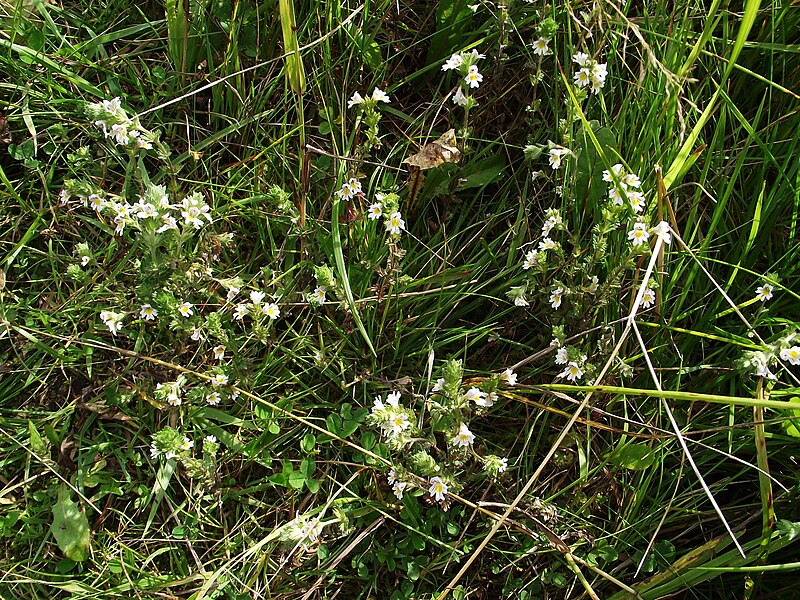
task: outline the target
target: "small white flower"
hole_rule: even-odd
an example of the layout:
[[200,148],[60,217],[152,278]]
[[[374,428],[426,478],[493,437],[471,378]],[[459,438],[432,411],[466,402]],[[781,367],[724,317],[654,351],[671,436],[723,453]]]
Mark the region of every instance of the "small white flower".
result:
[[375,102],[380,102],[389,103],[390,99],[388,95],[383,91],[376,87],[373,91],[372,96],[372,100]]
[[383,214],[383,208],[381,202],[377,202],[370,205],[368,209],[368,213],[367,215],[370,220],[376,220],[380,218]]
[[475,399],[475,405],[487,408],[492,407],[494,403],[497,399],[497,394],[494,392],[486,393],[484,392],[480,392],[480,396]]
[[349,183],[344,183],[339,190],[334,193],[345,201],[348,201],[355,195],[352,188]]
[[622,206],[627,195],[625,191],[621,187],[616,185],[612,185],[608,191],[608,197],[612,200],[612,204],[618,206]]
[[[618,180],[625,184],[623,175],[624,171],[624,167],[620,162],[612,166],[611,170]],[[610,182],[615,182],[609,170],[603,170],[602,177],[603,181]]]
[[444,378],[441,378],[437,379],[434,385],[431,389],[431,392],[434,393],[442,392],[444,388],[445,382]]
[[622,181],[626,186],[635,188],[639,188],[641,183],[640,178],[635,174],[630,173],[625,175],[622,179]]
[[482,59],[486,58],[487,57],[483,54],[479,53],[476,49],[472,49],[470,55],[469,55],[471,58],[473,62]]
[[635,213],[640,213],[644,210],[645,206],[645,200],[644,196],[641,192],[635,191],[628,191],[627,194],[629,202],[632,208]]
[[81,257],[81,259],[80,263],[82,267],[86,267],[89,263],[91,259],[91,257],[86,255]]
[[550,296],[549,301],[553,309],[557,309],[562,305],[563,298],[565,291],[562,287],[558,287],[552,291]]
[[194,314],[193,309],[193,304],[188,302],[183,302],[178,308],[178,312],[182,315],[186,317],[192,316]]
[[256,305],[260,305],[266,295],[263,291],[251,291],[249,295],[251,302]]
[[548,346],[551,347],[557,348],[561,346],[561,341],[557,338],[553,338]]
[[401,393],[399,391],[395,391],[388,394],[386,399],[386,403],[390,406],[396,408],[399,406],[399,401],[401,397]]
[[175,452],[170,450],[171,451],[166,451],[164,455],[166,460],[170,460],[175,458],[176,455]]
[[352,96],[350,100],[348,102],[348,108],[351,108],[356,105],[362,104],[364,101],[363,97],[361,96],[359,92],[355,92]]
[[469,401],[473,401],[477,404],[482,406],[485,401],[486,395],[483,391],[476,387],[471,387],[464,395],[465,400]]
[[93,208],[96,212],[100,212],[105,204],[104,200],[97,194],[91,194],[88,198],[88,203],[89,207]]
[[111,130],[112,134],[116,140],[117,144],[124,145],[128,144],[130,140],[127,123],[121,123],[112,125]]
[[183,441],[181,447],[182,450],[187,451],[193,448],[194,446],[194,442],[189,438],[185,436],[184,435]]
[[204,437],[204,443],[214,444],[218,443],[218,442],[217,438],[213,435],[208,435]]
[[407,482],[395,481],[392,485],[392,490],[395,496],[400,500],[403,498],[403,493],[407,486]]
[[399,435],[411,426],[407,416],[405,413],[398,413],[391,416],[387,429],[387,433],[395,435]]
[[472,445],[474,441],[475,437],[473,433],[469,430],[466,424],[461,423],[458,431],[455,435],[453,439],[454,446],[462,447],[466,447]]
[[312,297],[316,303],[320,304],[324,304],[326,300],[326,296],[327,288],[324,286],[317,286],[312,293]]
[[555,170],[559,169],[563,161],[563,157],[571,152],[569,149],[561,147],[554,147],[549,150],[548,161],[551,167]]
[[463,59],[461,54],[452,54],[450,58],[443,64],[442,69],[444,71],[451,70],[455,70],[459,68],[463,63]]
[[192,328],[190,338],[194,341],[200,341],[202,338],[202,330],[200,326],[196,325],[195,324]]
[[569,362],[568,355],[568,351],[566,347],[562,347],[557,351],[555,359],[555,363],[560,365],[562,364],[566,364]]
[[780,355],[781,359],[788,362],[793,365],[800,365],[800,346],[792,346],[792,347],[783,349],[780,351]]
[[234,320],[243,320],[244,316],[249,315],[249,310],[245,304],[239,304],[234,308],[234,312],[233,316]]
[[479,87],[480,84],[483,80],[483,75],[479,73],[477,65],[471,65],[466,76],[464,80],[469,86],[469,87],[474,89]]
[[446,484],[438,477],[434,477],[430,479],[429,495],[439,502],[445,501],[445,496],[448,492],[448,488]]
[[544,37],[540,37],[533,42],[533,50],[534,54],[541,56],[545,56],[551,54],[548,44],[548,40]]
[[158,314],[157,310],[149,304],[142,304],[140,311],[140,315],[142,319],[150,321],[155,320]]
[[452,99],[455,104],[463,107],[467,105],[469,100],[468,96],[466,96],[460,86],[459,86],[454,94]]
[[220,344],[220,345],[215,346],[212,351],[215,359],[220,361],[224,360],[225,350],[225,346]]
[[233,286],[231,286],[228,290],[227,292],[226,299],[227,302],[231,302],[238,295],[240,291],[240,288]]
[[589,58],[588,54],[579,52],[574,55],[572,59],[578,66],[583,67],[587,65]]
[[174,407],[179,407],[182,403],[182,401],[177,391],[178,390],[173,390],[168,394],[167,399],[168,404]]
[[529,302],[527,300],[524,296],[525,295],[518,295],[514,297],[514,302],[515,306],[521,307],[525,307],[529,306]]
[[557,247],[557,243],[549,237],[545,237],[542,241],[539,242],[539,251],[543,251],[542,252],[550,250],[555,250]]
[[221,401],[221,394],[217,391],[211,391],[206,397],[206,401],[208,405],[214,406],[218,405]]
[[215,373],[211,378],[211,384],[216,387],[228,384],[229,379],[227,375],[223,373]]
[[649,308],[654,304],[656,299],[656,295],[654,289],[648,288],[643,293],[641,306],[644,308]]
[[579,379],[583,376],[583,371],[578,363],[573,361],[569,363],[567,367],[560,375],[560,377],[566,377],[568,381],[575,381]]
[[580,88],[586,87],[590,85],[592,81],[592,76],[590,70],[587,68],[582,68],[574,74],[574,83]]
[[586,292],[593,295],[597,292],[599,285],[599,278],[596,276],[592,276],[589,286],[584,288]]
[[633,246],[638,246],[646,243],[649,238],[649,233],[645,223],[641,222],[636,222],[633,227],[628,233],[628,239],[632,242]]
[[387,409],[383,401],[381,396],[376,396],[373,402],[373,406],[372,411],[373,413]]
[[502,473],[506,471],[508,466],[508,459],[504,457],[500,459],[498,469],[497,468],[498,473]]
[[525,260],[523,264],[523,269],[528,270],[537,264],[537,256],[540,251],[533,249],[526,253]]
[[663,239],[663,242],[668,245],[671,244],[671,230],[669,225],[666,221],[662,221],[651,230],[656,236],[657,236]]
[[770,284],[766,283],[756,289],[757,295],[756,297],[762,302],[764,302],[771,299],[773,296],[774,287]]
[[505,382],[509,386],[515,386],[517,382],[518,375],[510,368],[506,368],[499,376],[500,380]]
[[280,315],[280,311],[279,306],[275,303],[269,303],[263,307],[264,313],[272,320],[276,320]]
[[401,231],[405,229],[405,223],[400,212],[393,212],[390,216],[386,223],[386,231],[394,235],[399,235]]

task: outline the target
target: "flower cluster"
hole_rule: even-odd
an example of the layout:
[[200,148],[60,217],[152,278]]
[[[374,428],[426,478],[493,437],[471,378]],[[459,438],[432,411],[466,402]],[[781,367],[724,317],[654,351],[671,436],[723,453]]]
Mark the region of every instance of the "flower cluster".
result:
[[98,128],[101,128],[106,138],[113,138],[117,145],[129,146],[141,149],[152,149],[156,138],[154,134],[143,127],[137,118],[131,119],[121,105],[121,101],[119,97],[110,100],[104,100],[99,103],[91,103],[86,106],[86,113]]
[[365,143],[365,149],[368,150],[381,144],[378,133],[378,124],[381,117],[378,107],[380,103],[390,103],[390,98],[384,91],[379,88],[375,87],[371,96],[363,97],[359,92],[355,92],[348,102],[348,108],[358,107],[368,128],[367,131],[367,139]]
[[479,71],[477,64],[478,60],[485,58],[485,55],[479,53],[474,49],[470,52],[453,53],[450,58],[446,60],[442,67],[442,71],[457,71],[463,78],[453,96],[453,102],[458,105],[467,108],[471,108],[478,105],[471,93],[471,90],[477,89],[483,81],[483,76]]
[[100,314],[100,319],[113,335],[115,335],[122,329],[122,322],[125,315],[124,313],[109,311],[102,311]]
[[359,179],[355,177],[351,177],[346,183],[342,184],[341,188],[334,193],[342,200],[348,201],[357,196],[363,195],[362,186]]
[[[243,321],[245,316],[250,316],[259,323],[265,317],[272,321],[277,320],[280,316],[280,308],[277,302],[264,302],[266,296],[265,292],[258,290],[252,290],[249,295],[250,302],[239,303],[234,306],[232,318],[236,321]],[[228,301],[234,300],[240,290],[236,289],[236,294],[231,295],[232,288],[228,290]]]
[[370,423],[380,428],[386,437],[389,444],[394,450],[399,450],[411,442],[413,436],[420,434],[415,424],[416,415],[412,408],[407,408],[400,403],[401,393],[396,391],[387,395],[385,401],[381,396],[377,396],[374,400],[372,409],[368,419]]
[[556,365],[564,366],[563,370],[559,373],[559,377],[566,378],[568,381],[575,382],[587,376],[591,376],[595,373],[596,369],[593,365],[588,362],[588,356],[577,347],[563,344],[564,336],[563,327],[554,328],[554,337],[550,346],[557,349],[554,361]]
[[589,88],[593,94],[598,94],[604,86],[607,76],[607,64],[598,62],[590,57],[586,53],[578,52],[573,57],[573,61],[581,68],[573,75],[575,85],[579,88]]
[[626,172],[622,164],[619,163],[612,166],[611,170],[603,170],[603,181],[609,182],[608,197],[614,206],[622,206],[626,204],[637,214],[641,213],[645,207],[645,199],[643,194],[639,190],[641,185],[641,181],[637,174]]
[[795,366],[800,365],[800,346],[794,343],[798,336],[797,332],[791,332],[769,345],[759,350],[745,352],[741,361],[742,367],[756,376],[776,381],[779,377],[769,369],[779,366],[779,359]]
[[405,222],[399,209],[399,195],[392,193],[386,194],[376,193],[376,201],[368,207],[367,218],[374,221],[383,216],[385,229],[387,233],[393,236],[399,236],[405,229]]

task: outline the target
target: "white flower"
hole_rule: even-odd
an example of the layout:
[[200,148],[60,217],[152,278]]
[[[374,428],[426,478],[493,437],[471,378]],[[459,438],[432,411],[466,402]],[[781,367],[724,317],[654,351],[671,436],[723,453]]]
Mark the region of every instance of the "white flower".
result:
[[245,304],[239,304],[234,308],[233,320],[242,320],[245,316],[249,314],[249,310]]
[[82,267],[86,267],[89,263],[91,261],[91,257],[87,255],[85,255],[81,257],[80,263]]
[[434,385],[431,390],[432,393],[435,393],[442,392],[444,388],[445,382],[444,378],[441,378],[437,379]]
[[174,407],[178,407],[183,403],[179,395],[177,390],[173,390],[167,395],[167,400],[168,404]]
[[59,200],[61,205],[64,205],[68,203],[71,197],[68,191],[64,189],[62,189],[59,193]]
[[358,194],[362,192],[362,185],[359,179],[355,177],[350,177],[348,182],[354,194]]
[[240,291],[240,287],[231,286],[228,290],[227,292],[226,299],[227,302],[231,302],[238,295]]
[[497,399],[497,394],[493,392],[488,393],[480,392],[480,395],[474,400],[476,405],[487,408],[491,407]]
[[387,395],[386,402],[389,406],[396,408],[399,406],[399,401],[401,397],[401,393],[398,391],[394,391]]
[[770,284],[767,283],[762,286],[760,286],[756,289],[757,295],[756,297],[762,302],[764,302],[771,299],[773,296],[774,287]]
[[562,347],[557,351],[555,359],[555,363],[560,365],[562,364],[566,364],[569,362],[568,355],[568,351],[566,347]]
[[348,108],[351,108],[356,105],[362,104],[364,101],[363,97],[357,92],[355,92],[352,96],[350,100],[348,102]]
[[224,360],[225,350],[225,346],[220,344],[216,346],[212,349],[213,353],[215,359],[220,361]]
[[648,288],[643,293],[641,306],[644,308],[648,308],[652,306],[656,299],[656,295],[654,289]]
[[352,188],[349,183],[344,183],[339,190],[334,193],[344,200],[349,201],[355,194]]
[[411,425],[406,414],[404,413],[398,413],[393,415],[392,415],[386,428],[389,434],[398,435],[410,427]]
[[510,368],[506,368],[499,376],[500,380],[505,382],[509,386],[515,386],[517,382],[518,375]]
[[549,347],[553,347],[557,348],[561,346],[561,341],[557,338],[553,338],[550,343],[549,346]]
[[663,242],[668,245],[671,244],[671,231],[670,227],[667,222],[662,221],[650,231],[657,236],[663,239]]
[[[115,335],[121,330],[122,326],[122,315],[117,313],[111,313],[111,317],[103,322],[108,327],[110,332]],[[102,312],[101,317],[102,319]]]
[[616,185],[612,185],[608,191],[608,197],[612,200],[612,204],[618,206],[622,206],[626,197],[626,193],[621,187]]
[[434,477],[430,479],[429,495],[436,500],[441,502],[445,500],[445,496],[448,492],[448,488],[446,484],[438,477]]
[[584,288],[586,292],[593,295],[597,292],[599,285],[599,278],[596,276],[592,276],[590,284],[585,288]]
[[539,251],[543,251],[554,250],[557,248],[557,243],[550,238],[546,237],[541,241],[539,243]]
[[115,228],[115,234],[122,235],[124,231],[126,224],[124,217],[118,215],[113,218],[116,225]]
[[587,65],[589,58],[588,54],[579,52],[574,55],[572,59],[578,66],[583,67]]
[[477,65],[471,65],[466,76],[464,80],[469,86],[469,87],[474,89],[479,87],[480,84],[483,80],[483,75],[479,73]]
[[157,309],[156,309],[149,304],[143,304],[140,310],[140,314],[141,318],[149,321],[153,320],[157,317],[158,313]]
[[562,305],[563,298],[565,291],[562,287],[558,287],[552,291],[550,296],[549,301],[553,309],[557,309]]
[[579,379],[583,376],[583,371],[577,363],[573,361],[569,363],[566,369],[561,373],[560,372],[560,377],[566,377],[568,381],[575,381]]
[[645,200],[644,196],[641,192],[635,191],[628,191],[627,194],[629,202],[635,213],[641,213],[645,207]]
[[373,406],[372,411],[373,413],[384,410],[386,409],[381,396],[376,396],[373,402]]
[[128,129],[128,123],[121,123],[112,125],[111,130],[112,134],[116,140],[117,144],[124,145],[128,144],[130,140]]
[[537,264],[537,260],[538,250],[533,249],[526,253],[525,260],[523,264],[523,269],[528,270]]
[[574,74],[574,83],[580,88],[582,88],[590,85],[592,78],[590,70],[587,68],[582,68]]
[[192,327],[190,338],[194,341],[198,341],[202,339],[202,330],[200,326],[196,325]]
[[213,435],[208,435],[204,437],[204,443],[215,444],[218,442],[217,438]]
[[632,242],[633,246],[638,246],[644,244],[649,238],[649,233],[645,223],[641,222],[636,222],[633,227],[633,229],[628,232],[628,239]]
[[769,370],[768,364],[764,361],[760,359],[756,359],[753,361],[756,368],[756,376],[762,377],[768,379],[773,380],[777,379],[775,375]]
[[625,175],[622,179],[622,183],[629,187],[639,188],[641,184],[640,179],[637,175],[630,173]]
[[405,229],[405,223],[400,212],[393,212],[390,216],[386,223],[386,231],[393,235],[397,235],[401,233],[401,231]]
[[264,298],[266,294],[261,291],[251,291],[249,295],[251,302],[256,305],[260,305]]
[[189,438],[185,436],[184,435],[183,441],[181,447],[182,450],[187,451],[194,447],[194,442]]
[[155,441],[153,441],[152,443],[151,441],[150,451],[150,455],[151,459],[155,459],[156,458],[160,455],[161,451],[157,448]]
[[402,499],[404,491],[407,486],[407,482],[395,481],[392,485],[392,490],[394,494],[398,499],[398,500]]
[[518,295],[514,297],[514,302],[515,306],[522,307],[530,306],[529,305],[529,303],[524,296],[525,295]]
[[280,311],[279,306],[275,303],[269,303],[264,306],[263,310],[266,315],[272,320],[277,319],[280,315]]
[[209,405],[214,406],[218,405],[221,400],[221,394],[217,391],[211,391],[206,397],[206,401]]
[[211,382],[214,387],[225,385],[228,383],[229,379],[227,375],[223,373],[215,373],[211,378]]
[[[624,171],[624,167],[620,162],[612,166],[611,170],[618,180],[625,184],[623,175]],[[609,170],[603,170],[602,177],[603,181],[609,182],[613,182],[614,180]],[[637,185],[632,187],[638,187]]]
[[459,85],[452,99],[455,104],[463,107],[467,105],[470,99],[463,92],[463,91]]
[[156,233],[162,233],[169,230],[177,230],[178,228],[176,219],[172,216],[165,213],[162,217],[162,226],[157,229]]
[[551,167],[556,170],[561,166],[564,156],[570,153],[569,149],[561,147],[552,147],[549,151],[548,161]]
[[93,208],[96,212],[100,212],[105,204],[104,200],[97,194],[90,194],[88,198],[88,203],[89,207]]
[[175,458],[176,455],[175,452],[170,450],[171,451],[166,451],[164,455],[166,460],[170,460]]
[[461,54],[452,54],[450,58],[443,64],[442,69],[443,71],[454,70],[458,69],[463,63],[463,59]]
[[475,49],[473,49],[470,54],[469,56],[470,56],[473,62],[487,57],[483,54],[481,54]]
[[379,201],[370,205],[368,209],[368,213],[367,215],[370,220],[376,220],[383,215],[382,205]]
[[454,446],[462,447],[466,447],[472,445],[474,441],[475,437],[473,433],[469,430],[466,424],[461,423],[458,431],[455,435],[453,439]]
[[185,317],[189,317],[194,314],[193,309],[193,304],[187,302],[183,302],[178,308],[178,312]]
[[464,395],[465,400],[470,401],[474,401],[477,405],[482,406],[485,401],[486,395],[483,391],[476,387],[471,387]]
[[545,56],[552,53],[551,52],[548,45],[548,41],[545,37],[540,37],[533,42],[533,50],[534,54],[541,56]]
[[312,297],[314,301],[319,304],[324,304],[326,298],[326,294],[327,290],[325,286],[317,286],[312,293]]
[[373,89],[372,99],[375,103],[380,102],[389,103],[390,99],[388,95],[377,87]]
[[793,347],[782,349],[780,352],[780,358],[788,362],[793,365],[800,365],[800,346],[791,346]]

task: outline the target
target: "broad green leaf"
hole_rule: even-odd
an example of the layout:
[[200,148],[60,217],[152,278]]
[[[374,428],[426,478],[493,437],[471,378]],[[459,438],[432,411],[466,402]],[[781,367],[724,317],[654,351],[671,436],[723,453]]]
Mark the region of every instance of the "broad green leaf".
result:
[[52,510],[53,516],[51,531],[59,547],[66,557],[76,562],[85,561],[89,556],[90,542],[90,532],[88,520],[77,504],[70,499],[70,493],[66,485],[62,484],[59,490],[58,499]]
[[629,470],[641,470],[650,467],[654,461],[654,454],[653,449],[644,444],[636,443],[631,443],[619,448],[618,448],[610,455],[608,459],[611,463]]

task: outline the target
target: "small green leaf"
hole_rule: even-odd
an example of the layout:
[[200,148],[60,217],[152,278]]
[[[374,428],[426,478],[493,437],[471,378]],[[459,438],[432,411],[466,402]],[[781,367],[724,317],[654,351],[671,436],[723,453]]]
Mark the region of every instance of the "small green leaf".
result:
[[645,444],[631,443],[616,449],[607,459],[613,464],[631,470],[640,470],[648,468],[653,464],[655,457],[652,449]]
[[51,526],[51,531],[59,547],[66,557],[76,562],[84,561],[89,557],[90,539],[90,533],[88,519],[75,502],[70,499],[70,493],[63,483],[60,488],[57,502],[53,507],[53,522]]

